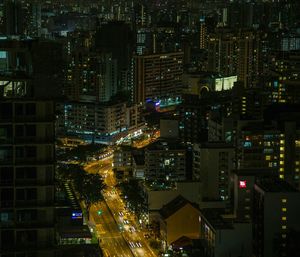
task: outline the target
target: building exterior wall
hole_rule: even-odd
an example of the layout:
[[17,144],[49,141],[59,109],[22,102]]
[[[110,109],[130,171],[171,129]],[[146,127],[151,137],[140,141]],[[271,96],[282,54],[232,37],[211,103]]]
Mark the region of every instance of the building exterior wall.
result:
[[199,237],[199,211],[194,207],[190,204],[189,203],[169,217],[165,220],[164,219],[165,224],[166,222],[165,231],[162,233],[166,235],[166,241],[168,246],[181,237],[184,236],[194,239],[200,238]]
[[148,99],[152,100],[169,98],[176,97],[180,95],[182,90],[182,84],[181,79],[183,71],[182,58],[183,60],[183,52],[175,52],[173,53],[156,54],[146,55],[140,55],[134,57],[134,72],[135,76],[134,102],[138,103],[142,102],[143,103]]

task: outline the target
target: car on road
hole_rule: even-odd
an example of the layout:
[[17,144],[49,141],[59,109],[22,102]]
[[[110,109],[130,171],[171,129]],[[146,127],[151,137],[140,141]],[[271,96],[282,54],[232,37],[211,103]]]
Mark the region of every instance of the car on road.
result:
[[130,241],[129,240],[129,244],[131,248],[135,248],[135,246],[134,242]]
[[129,229],[130,232],[132,233],[136,231],[136,230],[132,225]]

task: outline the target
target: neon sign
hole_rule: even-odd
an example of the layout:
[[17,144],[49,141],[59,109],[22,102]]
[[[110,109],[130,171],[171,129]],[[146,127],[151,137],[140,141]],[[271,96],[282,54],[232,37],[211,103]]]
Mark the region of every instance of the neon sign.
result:
[[82,219],[82,212],[80,211],[76,212],[72,212],[72,214],[71,218],[74,219]]
[[247,184],[245,180],[241,181],[239,181],[239,188],[246,188],[247,186]]

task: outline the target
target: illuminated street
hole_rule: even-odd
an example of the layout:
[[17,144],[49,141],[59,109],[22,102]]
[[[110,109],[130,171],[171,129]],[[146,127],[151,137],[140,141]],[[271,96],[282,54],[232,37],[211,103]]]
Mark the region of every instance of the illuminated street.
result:
[[100,162],[96,162],[88,165],[84,168],[90,173],[100,172],[107,186],[104,195],[106,202],[104,201],[96,205],[92,206],[90,214],[90,219],[95,222],[98,238],[101,239],[100,244],[103,250],[105,256],[140,256],[151,257],[157,256],[149,246],[147,240],[143,237],[143,233],[139,230],[134,217],[132,214],[125,210],[123,201],[120,197],[118,192],[115,187],[116,183],[111,167],[112,158],[110,158]]

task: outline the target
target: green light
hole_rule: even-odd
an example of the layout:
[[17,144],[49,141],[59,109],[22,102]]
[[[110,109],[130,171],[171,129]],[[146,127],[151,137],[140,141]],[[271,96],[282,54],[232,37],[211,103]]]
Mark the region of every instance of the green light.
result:
[[98,210],[97,213],[99,215],[100,215],[104,212],[102,210]]

